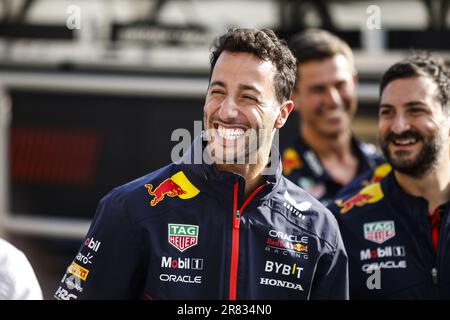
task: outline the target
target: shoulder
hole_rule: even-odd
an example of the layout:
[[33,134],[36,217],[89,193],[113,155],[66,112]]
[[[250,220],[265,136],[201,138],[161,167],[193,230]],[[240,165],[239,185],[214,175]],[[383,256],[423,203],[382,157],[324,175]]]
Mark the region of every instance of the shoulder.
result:
[[338,235],[338,227],[336,219],[326,207],[311,195],[284,177],[280,182],[281,185],[277,194],[274,199],[279,205],[284,207],[287,216],[292,222],[297,224],[302,228],[313,234],[330,245],[335,248]]
[[337,199],[341,199],[348,195],[354,194],[366,186],[370,184],[375,183],[380,181],[389,174],[392,168],[389,163],[385,162],[379,164],[373,169],[365,172],[357,177],[347,185],[342,188],[339,192],[336,197]]
[[8,242],[2,239],[0,239],[0,266],[2,266],[1,270],[5,264],[8,264],[17,261],[22,261],[27,258],[25,258],[25,256],[22,251],[21,251]]
[[357,219],[362,213],[371,211],[384,204],[385,196],[381,181],[370,183],[370,184],[351,193],[346,194],[336,200],[328,207],[339,220]]
[[9,299],[42,299],[42,294],[32,268],[24,253],[5,240],[0,239],[0,300]]
[[189,199],[197,196],[200,191],[187,177],[181,165],[173,163],[125,184],[115,188],[100,200],[99,209],[106,207],[115,211],[120,211],[128,216],[131,222],[136,222],[164,212],[180,204],[180,199]]
[[370,160],[374,161],[376,165],[386,162],[385,158],[384,157],[379,151],[375,145],[370,143],[364,142],[358,142],[358,146],[364,156],[365,157]]

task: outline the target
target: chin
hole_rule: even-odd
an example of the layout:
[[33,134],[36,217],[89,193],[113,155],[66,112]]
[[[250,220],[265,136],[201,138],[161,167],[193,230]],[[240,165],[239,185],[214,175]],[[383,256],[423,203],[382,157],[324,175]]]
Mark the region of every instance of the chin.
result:
[[325,130],[323,130],[321,131],[323,136],[332,137],[337,137],[342,134],[345,133],[345,130],[342,128],[331,130],[328,128]]

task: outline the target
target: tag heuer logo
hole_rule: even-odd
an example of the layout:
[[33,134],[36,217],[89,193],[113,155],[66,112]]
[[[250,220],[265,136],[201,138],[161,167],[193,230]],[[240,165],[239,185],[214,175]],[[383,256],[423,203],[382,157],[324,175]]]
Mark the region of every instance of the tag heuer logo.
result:
[[364,238],[368,240],[376,243],[381,244],[395,236],[395,228],[394,221],[390,220],[391,221],[382,221],[370,223],[364,223]]
[[168,231],[169,243],[182,252],[191,247],[197,245],[198,241],[198,237],[199,227],[194,225],[176,224],[168,224]]

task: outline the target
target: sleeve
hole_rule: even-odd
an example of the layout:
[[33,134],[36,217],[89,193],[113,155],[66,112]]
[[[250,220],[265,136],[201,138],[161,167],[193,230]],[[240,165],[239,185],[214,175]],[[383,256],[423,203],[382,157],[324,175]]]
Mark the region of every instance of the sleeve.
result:
[[0,239],[0,300],[42,300],[42,292],[32,267],[24,254],[6,241]]
[[341,235],[336,223],[333,224],[335,231],[335,244],[331,250],[323,255],[319,260],[313,282],[310,299],[315,300],[349,300],[349,286],[348,263],[348,259]]
[[144,233],[137,224],[132,223],[125,209],[124,202],[112,193],[101,200],[86,238],[82,244],[78,253],[67,269],[57,290],[54,297],[60,300],[83,299],[142,299],[142,294],[147,263],[146,258],[146,243]]

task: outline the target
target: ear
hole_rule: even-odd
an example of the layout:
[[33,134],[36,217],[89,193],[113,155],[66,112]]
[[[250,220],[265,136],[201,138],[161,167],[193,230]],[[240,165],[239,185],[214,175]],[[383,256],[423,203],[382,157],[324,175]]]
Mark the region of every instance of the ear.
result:
[[287,120],[289,115],[292,111],[294,107],[294,104],[292,100],[287,100],[282,104],[280,108],[279,113],[275,121],[274,128],[279,129],[284,126]]
[[355,73],[357,72],[353,73],[353,81],[356,89],[357,86],[358,88],[359,82],[359,77],[357,73]]

